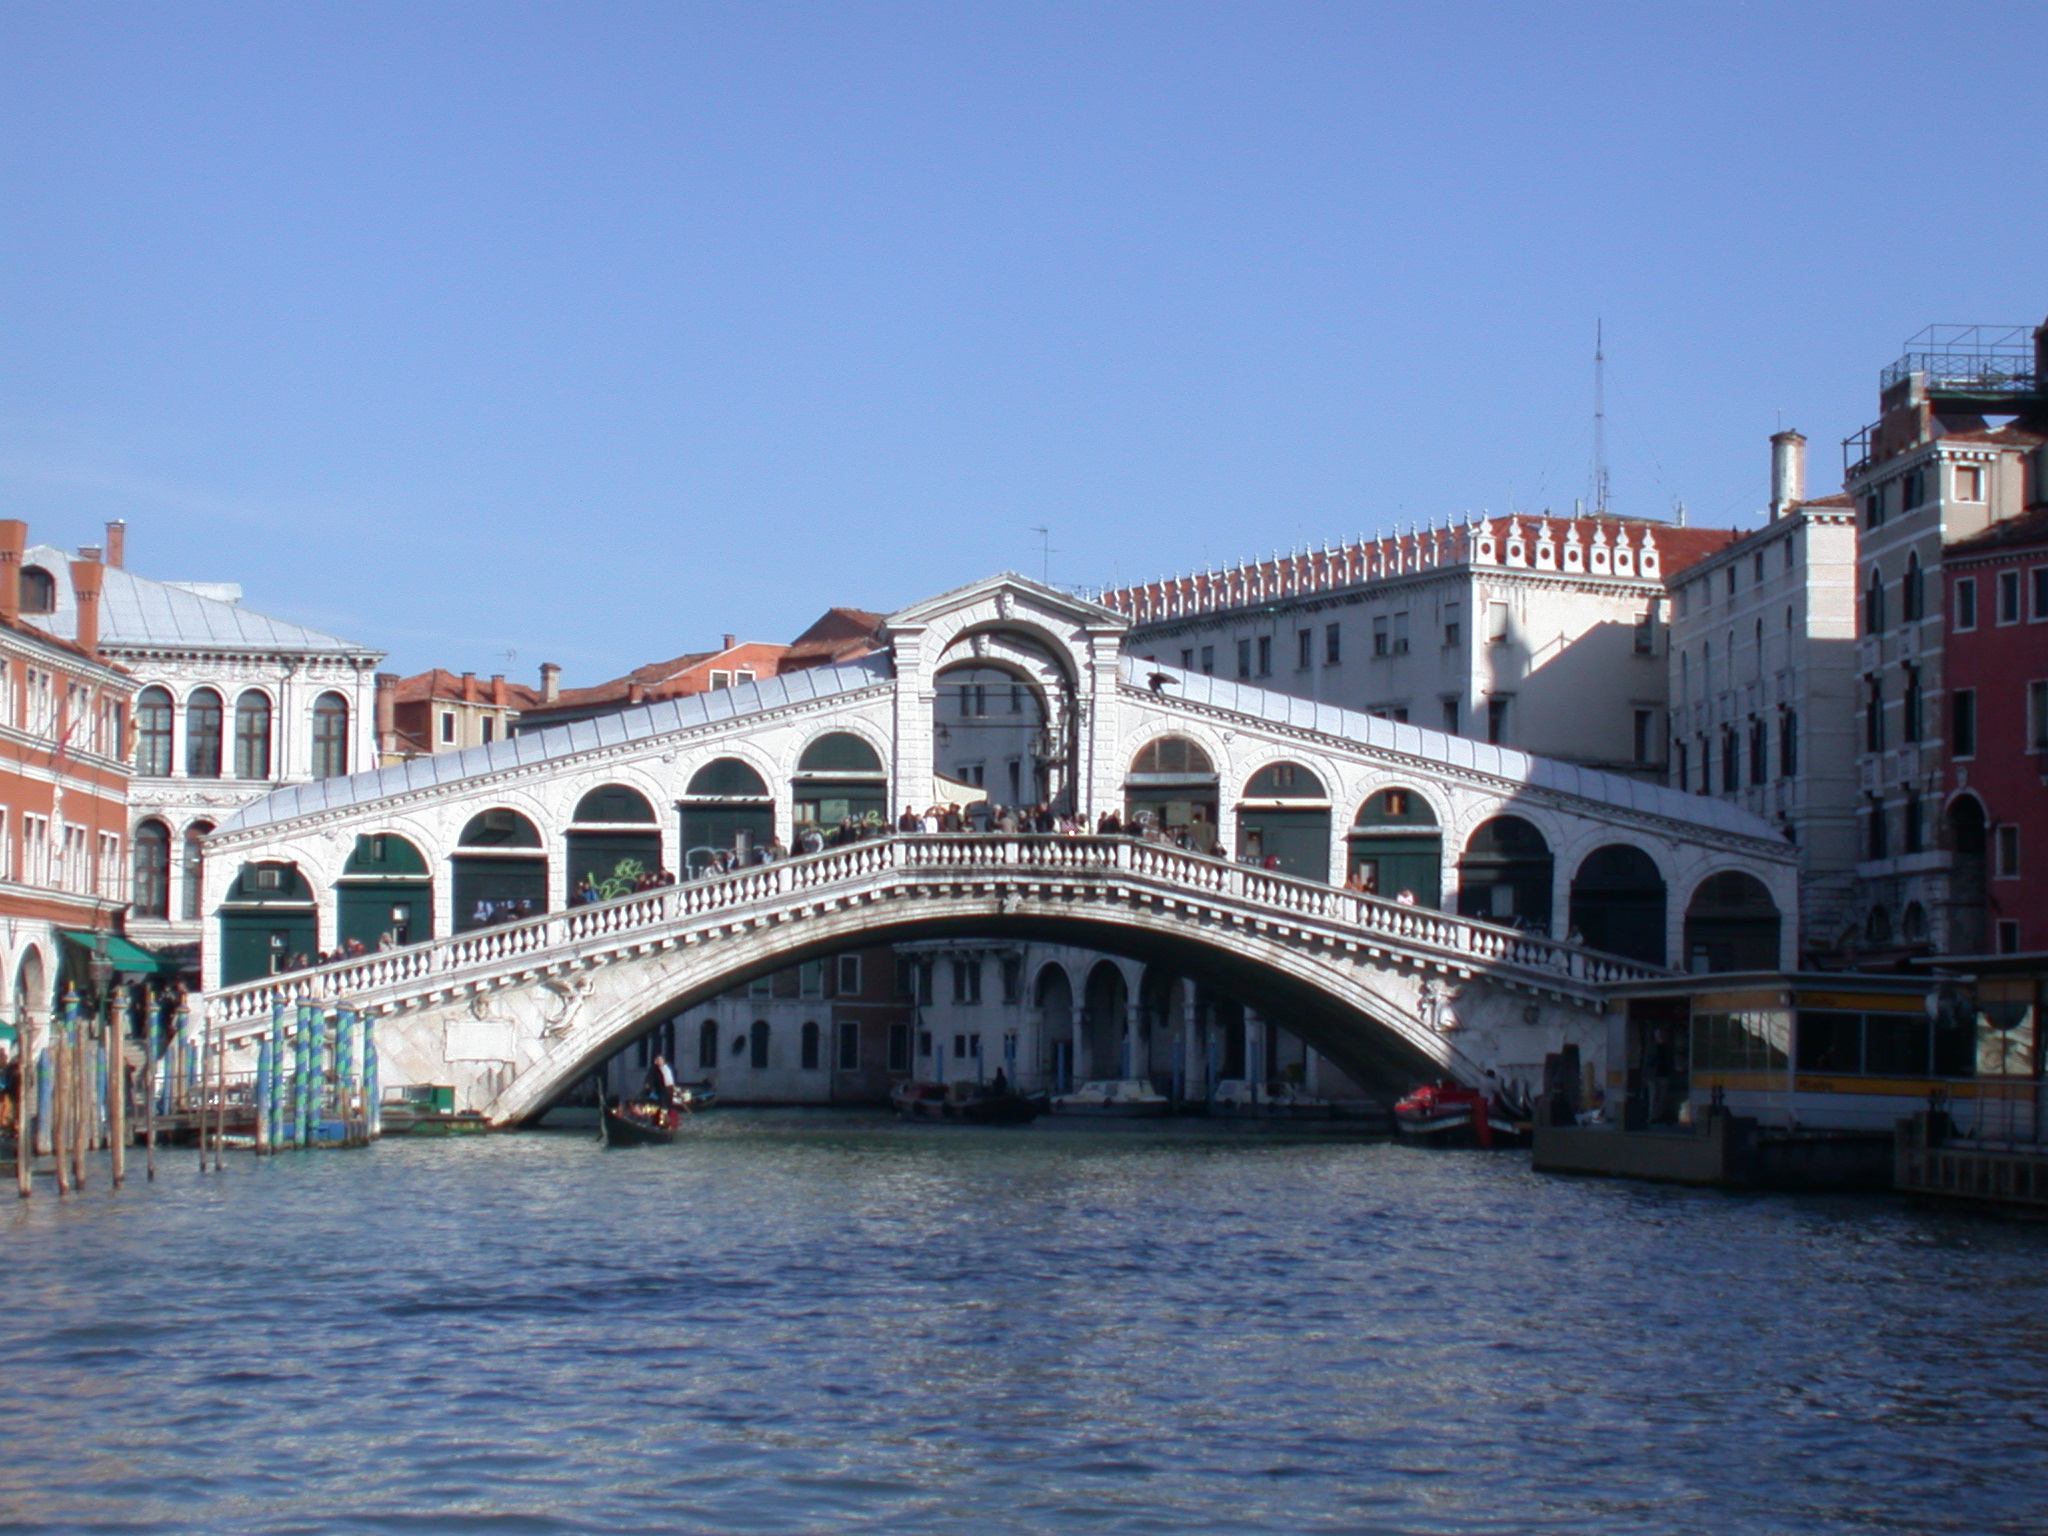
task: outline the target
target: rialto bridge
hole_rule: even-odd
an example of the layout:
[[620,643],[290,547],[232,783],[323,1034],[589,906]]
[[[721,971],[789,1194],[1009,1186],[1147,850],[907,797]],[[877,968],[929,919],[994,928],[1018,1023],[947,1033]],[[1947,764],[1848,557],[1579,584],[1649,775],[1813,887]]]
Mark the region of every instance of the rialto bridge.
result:
[[[1385,1086],[1577,1043],[1594,1062],[1605,1050],[1602,985],[1672,964],[1723,970],[1790,964],[1797,906],[1793,854],[1768,825],[1724,803],[1124,656],[1122,616],[1009,574],[909,607],[887,621],[886,650],[857,664],[794,673],[364,774],[290,787],[244,809],[209,840],[204,901],[219,938],[208,946],[208,1019],[232,1039],[253,1038],[281,998],[341,998],[377,1015],[384,1084],[454,1084],[459,1104],[503,1123],[528,1116],[638,1033],[747,979],[849,948],[947,936],[1038,938],[1142,958],[1230,992],[1297,1033],[1360,1082]],[[1106,810],[1165,829],[1187,847],[1120,836],[881,836],[692,879],[711,850],[798,844],[799,832],[985,794],[999,803],[1044,801],[1092,827]],[[686,872],[682,883],[591,901],[589,886],[622,866]],[[350,946],[376,953],[293,969],[295,958]]]

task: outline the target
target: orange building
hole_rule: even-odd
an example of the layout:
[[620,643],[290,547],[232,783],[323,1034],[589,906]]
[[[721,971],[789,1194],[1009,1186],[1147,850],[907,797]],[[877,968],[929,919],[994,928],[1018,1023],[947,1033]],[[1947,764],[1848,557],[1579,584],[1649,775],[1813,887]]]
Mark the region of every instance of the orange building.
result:
[[[43,1018],[68,967],[83,980],[83,957],[96,937],[118,936],[129,893],[128,806],[128,735],[135,684],[130,674],[99,656],[102,565],[95,550],[68,564],[77,609],[77,640],[61,639],[22,619],[22,580],[26,525],[0,520],[0,1017],[9,1028]],[[134,958],[125,943],[110,947]]]

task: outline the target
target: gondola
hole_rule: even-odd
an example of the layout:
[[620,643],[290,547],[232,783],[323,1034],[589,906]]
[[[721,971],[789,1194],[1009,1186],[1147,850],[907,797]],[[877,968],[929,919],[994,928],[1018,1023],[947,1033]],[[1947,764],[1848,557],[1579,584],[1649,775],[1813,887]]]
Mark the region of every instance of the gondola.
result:
[[675,1141],[683,1118],[680,1111],[643,1101],[616,1102],[600,1098],[601,1140],[606,1147],[614,1147],[671,1143]]

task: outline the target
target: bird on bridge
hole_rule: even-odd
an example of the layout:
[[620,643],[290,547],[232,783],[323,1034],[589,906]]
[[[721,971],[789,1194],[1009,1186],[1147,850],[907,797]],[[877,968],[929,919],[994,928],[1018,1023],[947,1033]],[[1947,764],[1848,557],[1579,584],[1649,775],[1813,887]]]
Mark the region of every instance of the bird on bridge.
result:
[[1161,692],[1174,681],[1171,675],[1163,672],[1153,672],[1148,675],[1147,680],[1148,685],[1153,693]]

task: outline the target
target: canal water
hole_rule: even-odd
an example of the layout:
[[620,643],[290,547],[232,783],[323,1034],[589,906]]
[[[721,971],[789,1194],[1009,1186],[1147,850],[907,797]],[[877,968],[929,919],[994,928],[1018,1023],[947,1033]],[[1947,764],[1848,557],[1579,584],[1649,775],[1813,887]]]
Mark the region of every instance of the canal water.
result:
[[579,1135],[541,1133],[277,1158],[202,1178],[179,1153],[158,1186],[0,1213],[0,1532],[1667,1533],[2048,1532],[2048,1228],[1917,1209],[1888,1199],[1765,1198],[1536,1177],[1524,1158],[1190,1128],[969,1130],[846,1116],[717,1111],[682,1146],[604,1152]]

